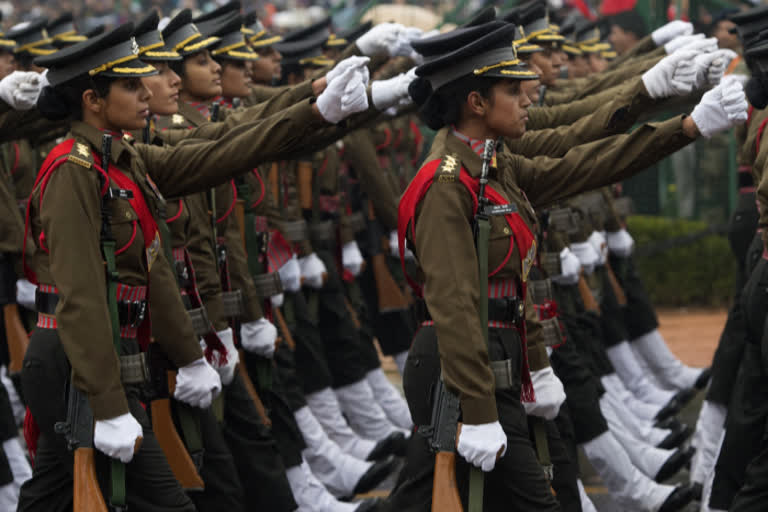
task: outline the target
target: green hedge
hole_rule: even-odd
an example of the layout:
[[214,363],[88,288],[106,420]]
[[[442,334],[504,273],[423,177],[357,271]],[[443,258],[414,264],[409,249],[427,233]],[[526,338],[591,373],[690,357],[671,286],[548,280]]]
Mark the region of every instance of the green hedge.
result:
[[635,258],[638,270],[652,298],[654,305],[675,307],[686,306],[727,306],[733,294],[736,268],[736,262],[726,237],[721,235],[709,235],[689,244],[663,250],[651,255],[643,255],[643,250],[665,241],[706,230],[708,226],[703,222],[647,216],[633,216],[628,219],[628,229],[635,240],[637,250]]

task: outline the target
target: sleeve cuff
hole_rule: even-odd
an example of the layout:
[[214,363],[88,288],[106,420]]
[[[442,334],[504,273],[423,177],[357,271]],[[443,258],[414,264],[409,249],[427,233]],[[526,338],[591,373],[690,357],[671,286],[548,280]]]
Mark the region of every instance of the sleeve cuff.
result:
[[130,412],[124,390],[120,387],[119,389],[115,389],[89,396],[89,401],[93,414],[94,420],[103,420],[113,418]]
[[543,369],[550,366],[549,360],[545,345],[542,344],[528,345],[528,356],[529,368],[531,372]]
[[473,398],[467,397],[461,399],[462,419],[463,423],[470,424],[483,424],[498,421],[498,413],[494,394],[487,397]]

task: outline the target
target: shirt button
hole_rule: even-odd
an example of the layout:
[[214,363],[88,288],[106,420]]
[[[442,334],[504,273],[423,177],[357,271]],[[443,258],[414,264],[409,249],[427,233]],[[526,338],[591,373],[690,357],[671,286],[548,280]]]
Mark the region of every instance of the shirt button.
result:
[[510,233],[510,229],[508,227],[504,227],[506,228],[503,228],[503,233],[507,235],[511,234]]

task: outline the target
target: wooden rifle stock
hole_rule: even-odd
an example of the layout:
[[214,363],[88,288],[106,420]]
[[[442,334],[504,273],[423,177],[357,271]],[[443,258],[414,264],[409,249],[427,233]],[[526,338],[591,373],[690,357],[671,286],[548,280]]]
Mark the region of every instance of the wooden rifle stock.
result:
[[73,496],[73,510],[80,512],[107,512],[107,506],[104,499],[97,479],[94,458],[94,448],[90,447],[81,447],[76,449],[74,453]]
[[457,488],[455,468],[456,460],[456,454],[453,452],[438,451],[435,456],[432,499],[432,512],[463,512],[463,508]]
[[353,323],[356,329],[360,329],[362,326],[356,311],[352,305],[349,301],[345,295],[344,299],[345,305],[349,313]]
[[269,170],[267,178],[272,195],[276,203],[279,197],[279,182],[278,163],[272,163]]
[[168,371],[167,376],[169,393],[168,397],[158,399],[151,401],[152,424],[155,435],[164,453],[174,475],[182,487],[187,490],[200,490],[204,489],[204,483],[197,470],[195,465],[178,432],[172,418],[170,396],[172,396],[175,389],[176,372]]
[[380,252],[371,256],[372,265],[378,298],[378,303],[379,311],[382,313],[407,309],[409,305],[407,300],[402,290],[395,281],[388,267],[384,253]]
[[627,299],[626,295],[610,265],[611,264],[606,261],[605,268],[610,285],[613,291],[617,301],[620,306],[627,306]]
[[23,360],[29,343],[29,337],[21,321],[17,304],[7,304],[3,306],[3,313],[10,360],[8,369],[10,374],[21,372]]
[[245,355],[242,349],[239,352],[240,358],[240,362],[238,365],[238,371],[247,391],[254,403],[258,413],[262,421],[266,426],[271,427],[272,424],[265,407],[249,375],[245,366]]
[[282,338],[286,343],[291,351],[295,351],[296,347],[296,343],[292,336],[292,335],[285,319],[280,309],[276,307],[273,310],[273,315],[277,322],[277,324],[282,336]]
[[298,184],[297,182],[299,199],[301,208],[305,210],[311,210],[313,206],[313,189],[312,185],[313,173],[313,168],[310,162],[299,161],[298,164]]
[[579,293],[581,297],[584,306],[586,310],[591,312],[598,313],[601,311],[599,305],[595,299],[582,271],[579,277],[578,286]]
[[237,199],[235,205],[235,216],[238,226],[242,244],[245,250],[247,251],[245,232],[245,201],[241,199]]

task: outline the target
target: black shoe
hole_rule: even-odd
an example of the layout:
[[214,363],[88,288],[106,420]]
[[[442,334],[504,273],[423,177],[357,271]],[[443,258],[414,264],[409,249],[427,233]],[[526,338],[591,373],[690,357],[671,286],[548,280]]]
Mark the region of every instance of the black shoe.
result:
[[675,394],[675,398],[680,405],[681,409],[687,405],[696,395],[696,391],[693,387],[688,389],[680,390]]
[[657,414],[655,418],[658,423],[669,418],[676,415],[683,407],[674,395],[669,401]]
[[378,510],[382,502],[378,497],[373,499],[369,499],[363,500],[355,510],[355,512],[373,512]]
[[672,431],[661,443],[657,445],[658,448],[669,449],[677,448],[693,433],[693,429],[687,425],[678,422],[678,427],[672,430]]
[[673,416],[674,417],[669,417],[663,420],[657,421],[655,422],[654,427],[667,430],[675,430],[680,429],[683,425],[678,418]]
[[676,512],[681,510],[689,504],[693,499],[693,493],[690,485],[682,485],[676,487],[676,488],[663,503],[658,511],[659,512]]
[[366,460],[371,461],[383,459],[391,455],[396,455],[400,456],[404,455],[407,447],[407,440],[405,436],[402,432],[394,432],[377,443],[373,449],[368,455]]
[[705,368],[701,373],[695,382],[694,387],[698,390],[704,389],[708,383],[711,377],[711,368]]
[[691,485],[693,499],[697,501],[701,501],[703,493],[703,486],[702,484],[697,482],[693,482]]
[[692,458],[695,452],[695,448],[689,448],[684,450],[681,449],[674,452],[674,453],[662,466],[655,477],[655,481],[661,483],[673,476],[685,466]]
[[372,490],[395,470],[398,462],[392,457],[391,457],[384,460],[375,462],[373,464],[369,469],[360,479],[357,483],[353,491],[354,494],[361,494]]

